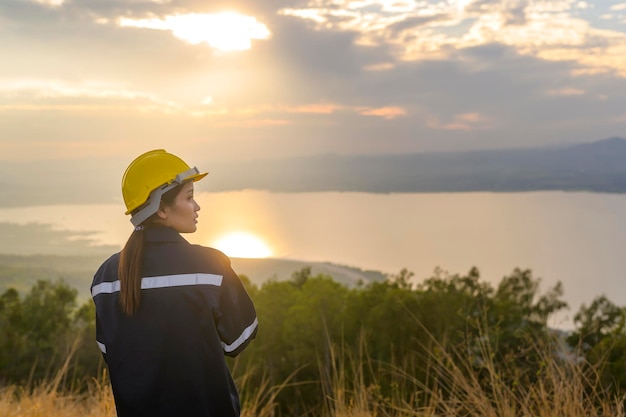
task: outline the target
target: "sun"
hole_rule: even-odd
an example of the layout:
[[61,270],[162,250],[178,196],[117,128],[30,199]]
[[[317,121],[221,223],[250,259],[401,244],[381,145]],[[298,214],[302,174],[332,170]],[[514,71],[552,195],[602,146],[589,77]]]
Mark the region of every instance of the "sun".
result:
[[215,14],[200,14],[194,13],[188,14],[170,15],[163,18],[137,19],[123,18],[119,20],[120,26],[146,28],[160,30],[169,30],[176,37],[192,44],[206,43],[217,50],[226,52],[233,51],[243,51],[251,48],[251,39],[268,39],[271,34],[266,25],[257,21],[255,17],[242,15],[234,12],[224,12]]
[[231,257],[240,258],[265,258],[271,256],[272,252],[269,246],[258,237],[246,232],[233,232],[219,238],[213,246]]

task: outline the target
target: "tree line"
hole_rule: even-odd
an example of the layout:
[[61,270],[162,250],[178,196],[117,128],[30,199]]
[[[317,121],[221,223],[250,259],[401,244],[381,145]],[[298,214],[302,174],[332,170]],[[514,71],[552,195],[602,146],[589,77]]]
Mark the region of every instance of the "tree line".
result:
[[[259,286],[253,285],[246,276],[241,277],[256,306],[259,319],[258,337],[241,356],[229,362],[236,381],[246,378],[247,386],[269,385],[280,388],[276,400],[283,415],[320,415],[325,399],[337,395],[336,378],[340,375],[346,396],[355,394],[354,384],[368,387],[366,394],[377,398],[378,405],[392,399],[419,407],[425,406],[433,392],[450,393],[452,382],[445,377],[447,370],[460,367],[477,374],[478,382],[487,392],[494,381],[488,367],[497,364],[499,381],[514,390],[540,378],[545,370],[545,351],[558,361],[582,363],[596,372],[601,392],[606,398],[625,395],[626,388],[626,311],[603,296],[596,297],[590,305],[583,305],[574,317],[574,330],[567,333],[551,329],[547,319],[567,307],[560,282],[542,293],[539,280],[528,270],[516,269],[496,285],[481,280],[479,270],[473,267],[467,274],[451,274],[438,270],[429,278],[416,284],[412,273],[404,269],[384,281],[347,287],[322,274],[312,276],[310,267],[294,272],[290,281],[269,281]],[[104,367],[101,355],[95,343],[95,311],[91,299],[78,306],[77,291],[62,281],[39,281],[23,294],[12,288],[0,295],[0,385],[18,384],[27,386],[52,377],[71,354],[72,360],[64,382],[68,387],[79,388],[89,381],[101,377]],[[252,394],[244,390],[242,399]]]

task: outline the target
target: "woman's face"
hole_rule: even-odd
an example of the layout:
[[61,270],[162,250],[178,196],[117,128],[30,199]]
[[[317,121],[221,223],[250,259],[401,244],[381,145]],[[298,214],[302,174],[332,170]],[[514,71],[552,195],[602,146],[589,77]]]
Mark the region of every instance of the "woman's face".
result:
[[172,228],[181,233],[192,233],[196,231],[198,214],[200,207],[194,199],[194,183],[191,181],[184,184],[181,190],[177,195],[171,205],[162,205],[158,212],[161,224]]

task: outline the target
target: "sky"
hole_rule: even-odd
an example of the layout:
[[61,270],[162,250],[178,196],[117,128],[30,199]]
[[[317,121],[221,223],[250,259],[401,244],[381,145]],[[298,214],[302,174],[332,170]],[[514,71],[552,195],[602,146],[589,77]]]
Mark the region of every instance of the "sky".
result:
[[[5,247],[15,248],[14,241],[23,236],[27,250],[63,245],[71,254],[92,237],[82,223],[70,232],[64,225],[80,217],[127,237],[131,226],[121,214],[120,181],[124,170],[134,157],[150,149],[164,148],[212,174],[197,187],[205,192],[232,167],[252,160],[326,154],[397,154],[501,148],[520,148],[589,142],[615,136],[626,137],[626,0],[420,0],[0,0],[0,224]],[[232,224],[245,225],[247,220],[272,223],[267,229],[289,229],[285,219],[259,212],[259,203],[233,205],[242,213]],[[289,211],[284,215],[297,217],[299,227],[321,228],[328,224],[311,222],[336,207],[331,196],[328,201],[309,207],[309,222],[302,222],[302,209]],[[372,245],[390,236],[383,220],[397,215],[381,211],[364,224],[381,228]],[[208,217],[220,209],[207,193],[205,231],[225,225]],[[336,221],[360,231],[367,229],[355,220],[358,207]],[[360,265],[357,260],[332,257],[345,251],[345,247],[321,254],[328,260]],[[447,248],[460,234],[442,226],[442,247]],[[81,204],[116,203],[116,212],[109,206],[88,206],[110,211],[81,213]],[[294,239],[284,239],[283,245],[307,243],[294,225]],[[307,247],[289,256],[305,259],[314,253]],[[573,265],[567,253],[550,260]],[[435,257],[421,259],[430,269],[436,265]],[[579,230],[575,227],[563,229],[563,237]],[[444,255],[444,266],[454,263],[452,256]],[[529,261],[518,265],[531,268],[541,264]],[[437,226],[455,218],[442,215]],[[469,245],[482,250],[468,233]],[[235,216],[231,206],[219,213]],[[274,195],[275,199],[311,197]],[[607,253],[600,238],[599,254]],[[275,231],[269,242],[280,240]],[[428,240],[434,254],[438,248]]]
[[221,162],[333,153],[383,154],[498,148],[513,148],[593,141],[613,136],[626,136],[626,1],[484,0],[437,1],[377,0],[238,0],[225,2],[190,0],[0,0],[0,161],[4,164],[75,160],[96,166],[109,159],[128,161],[148,149],[163,148],[187,158]]

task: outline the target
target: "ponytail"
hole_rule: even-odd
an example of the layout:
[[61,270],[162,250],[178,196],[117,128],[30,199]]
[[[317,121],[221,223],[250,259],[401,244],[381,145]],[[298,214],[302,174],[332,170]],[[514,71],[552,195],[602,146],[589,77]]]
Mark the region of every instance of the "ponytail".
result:
[[120,300],[121,307],[124,313],[130,316],[138,309],[140,301],[140,297],[143,263],[144,241],[145,232],[142,228],[133,232],[130,236],[125,246],[121,252],[118,269],[118,277],[120,281]]
[[[153,226],[156,221],[156,214],[154,214],[132,233],[120,254],[120,258],[118,268],[118,278],[120,281],[120,304],[124,313],[130,316],[134,314],[139,307],[141,295],[141,281],[143,277],[143,262],[145,235],[145,228]],[[161,195],[161,205],[170,206],[173,204],[176,197],[183,187],[183,183]]]

